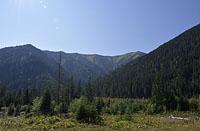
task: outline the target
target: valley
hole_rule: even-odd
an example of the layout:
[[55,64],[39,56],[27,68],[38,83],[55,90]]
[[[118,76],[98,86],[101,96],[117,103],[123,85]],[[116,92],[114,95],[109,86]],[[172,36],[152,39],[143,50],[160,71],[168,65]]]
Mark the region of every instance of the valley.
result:
[[[200,131],[200,24],[198,23],[200,4],[196,1],[163,1],[149,2],[128,0],[124,2],[119,0],[97,1],[85,0],[84,2],[79,0],[75,1],[65,0],[55,1],[39,0],[19,0],[11,1],[2,0],[0,3],[0,29],[0,48],[0,131],[64,131],[68,130],[105,131],[119,130],[126,131],[144,131],[148,130],[153,131],[160,131],[164,130],[175,131]],[[76,53],[67,53],[67,51],[78,52],[96,52],[107,55]]]

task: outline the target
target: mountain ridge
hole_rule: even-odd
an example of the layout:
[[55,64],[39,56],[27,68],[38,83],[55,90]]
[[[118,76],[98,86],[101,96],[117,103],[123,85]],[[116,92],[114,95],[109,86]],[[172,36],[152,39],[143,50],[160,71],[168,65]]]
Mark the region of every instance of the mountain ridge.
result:
[[[9,86],[13,87],[17,86],[18,87],[23,87],[35,85],[40,85],[43,83],[38,80],[44,81],[48,81],[45,83],[49,84],[49,82],[54,85],[56,83],[58,75],[58,70],[59,56],[60,52],[44,51],[37,48],[30,44],[26,44],[28,45],[24,45],[12,47],[8,47],[0,49],[0,81],[6,81]],[[94,79],[98,76],[104,75],[113,70],[143,55],[146,55],[143,53],[131,53],[114,57],[110,56],[93,55],[73,53],[69,53],[61,52],[62,59],[61,63],[63,74],[62,79],[66,82],[66,78],[73,76],[77,80],[86,81],[91,75]]]

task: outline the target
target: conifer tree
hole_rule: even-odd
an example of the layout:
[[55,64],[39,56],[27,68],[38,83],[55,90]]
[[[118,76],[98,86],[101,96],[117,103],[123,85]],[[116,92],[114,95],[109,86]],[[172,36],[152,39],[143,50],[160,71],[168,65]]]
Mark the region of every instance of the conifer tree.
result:
[[30,104],[30,98],[29,93],[29,89],[27,89],[29,88],[25,89],[22,100],[23,101],[23,105],[27,105]]
[[163,98],[165,97],[164,94],[163,85],[160,75],[156,75],[156,77],[153,84],[152,89],[152,96],[151,101],[152,99],[153,104],[155,104],[156,112],[158,112],[162,111],[163,105]]
[[14,110],[15,108],[13,104],[11,104],[8,108],[8,113],[7,111],[8,116],[12,116],[14,114]]
[[72,76],[69,81],[69,96],[71,100],[74,98],[74,88],[75,90],[74,80]]
[[42,114],[47,115],[52,113],[51,104],[51,96],[49,90],[47,89],[42,99],[40,110]]
[[89,102],[92,102],[94,99],[94,94],[93,89],[91,83],[91,77],[90,77],[87,83],[85,90],[85,96]]

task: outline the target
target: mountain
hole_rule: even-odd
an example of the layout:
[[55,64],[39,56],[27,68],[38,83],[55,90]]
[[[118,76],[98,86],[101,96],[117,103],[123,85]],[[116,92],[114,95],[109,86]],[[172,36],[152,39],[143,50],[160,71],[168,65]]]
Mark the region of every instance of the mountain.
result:
[[186,31],[177,37],[173,39],[159,47],[155,50],[137,60],[133,61],[122,67],[114,71],[110,74],[102,78],[97,79],[94,84],[97,97],[98,96],[122,97],[135,98],[146,98],[150,97],[152,93],[153,85],[157,84],[160,91],[161,90],[165,90],[161,92],[167,92],[170,94],[174,94],[180,97],[188,97],[200,94],[200,25],[198,25]]
[[42,81],[54,80],[57,65],[56,62],[51,59],[42,51],[36,48],[31,45],[26,45],[24,46],[20,46],[14,47],[4,48],[0,50],[0,81],[6,82],[9,87],[14,87],[12,86],[21,87],[25,87],[29,85],[35,84],[39,84],[43,83]]
[[[0,49],[0,81],[4,83],[10,87],[21,87],[40,86],[44,86],[47,84],[53,85],[57,83],[58,77],[59,58],[60,52],[43,51],[37,48],[32,45],[22,45],[24,46],[9,47]],[[111,57],[111,56],[90,55],[86,55],[74,53],[67,53],[61,52],[61,61],[62,80],[64,81],[68,78],[72,76],[77,80],[86,81],[89,76],[95,77],[106,74],[111,71],[145,54],[140,52],[126,54],[124,55]]]
[[[67,53],[61,52],[62,62],[62,67],[63,67],[65,71],[69,71],[70,73],[68,74],[72,74],[74,78],[84,80],[84,81],[88,79],[88,77],[92,76],[95,77],[99,76],[104,75],[123,65],[124,65],[133,60],[140,57],[141,56],[145,55],[144,53],[140,52],[134,52],[122,55],[116,56],[104,56],[93,54],[95,55],[87,55],[75,53]],[[45,51],[46,54],[53,59],[58,62],[59,60],[59,54],[61,53],[57,52]]]

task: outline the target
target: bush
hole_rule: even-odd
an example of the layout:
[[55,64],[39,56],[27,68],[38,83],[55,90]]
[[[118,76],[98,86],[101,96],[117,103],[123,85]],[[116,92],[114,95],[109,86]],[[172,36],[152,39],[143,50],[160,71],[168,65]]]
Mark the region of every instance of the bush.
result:
[[82,104],[78,110],[77,115],[76,117],[78,121],[86,123],[90,124],[88,123],[91,123],[97,124],[101,123],[102,119],[96,110],[95,106],[91,104]]
[[161,105],[153,104],[154,108],[153,106],[154,110],[154,113],[161,113],[165,111],[166,111],[166,106],[165,105]]
[[99,98],[96,103],[96,107],[98,114],[102,114],[101,113],[105,105],[104,101],[100,98]]
[[20,112],[26,113],[26,114],[31,112],[31,107],[28,105],[25,105],[21,106]]
[[146,113],[150,115],[154,114],[156,109],[154,104],[150,103],[146,106]]
[[87,103],[85,98],[81,98],[79,99],[75,99],[71,102],[69,107],[69,111],[76,114],[78,111],[78,110],[82,104],[87,104]]
[[40,110],[41,103],[42,99],[40,97],[36,97],[33,101],[32,104],[33,104],[32,108],[32,112],[37,113],[35,114],[39,114]]
[[146,108],[148,104],[148,101],[146,100],[129,99],[111,99],[109,103],[110,103],[108,107],[106,103],[104,108],[106,113],[112,114],[115,115],[120,114],[118,115],[131,114],[136,113],[142,111],[146,111]]
[[101,120],[100,114],[101,110],[99,106],[103,103],[99,102],[95,103],[97,104],[89,102],[88,102],[86,98],[82,97],[83,98],[73,100],[71,104],[70,103],[69,111],[76,114],[76,119],[81,122],[88,123],[92,123],[97,124],[101,123],[102,119]]
[[199,104],[198,99],[192,98],[190,99],[189,100],[189,106],[191,111],[198,111],[199,107]]
[[178,103],[178,111],[188,111],[189,109],[189,103],[187,99],[185,98],[179,98]]
[[54,113],[57,114],[67,113],[68,111],[68,105],[67,104],[62,102],[63,103],[61,103],[57,105],[55,105],[54,109]]

